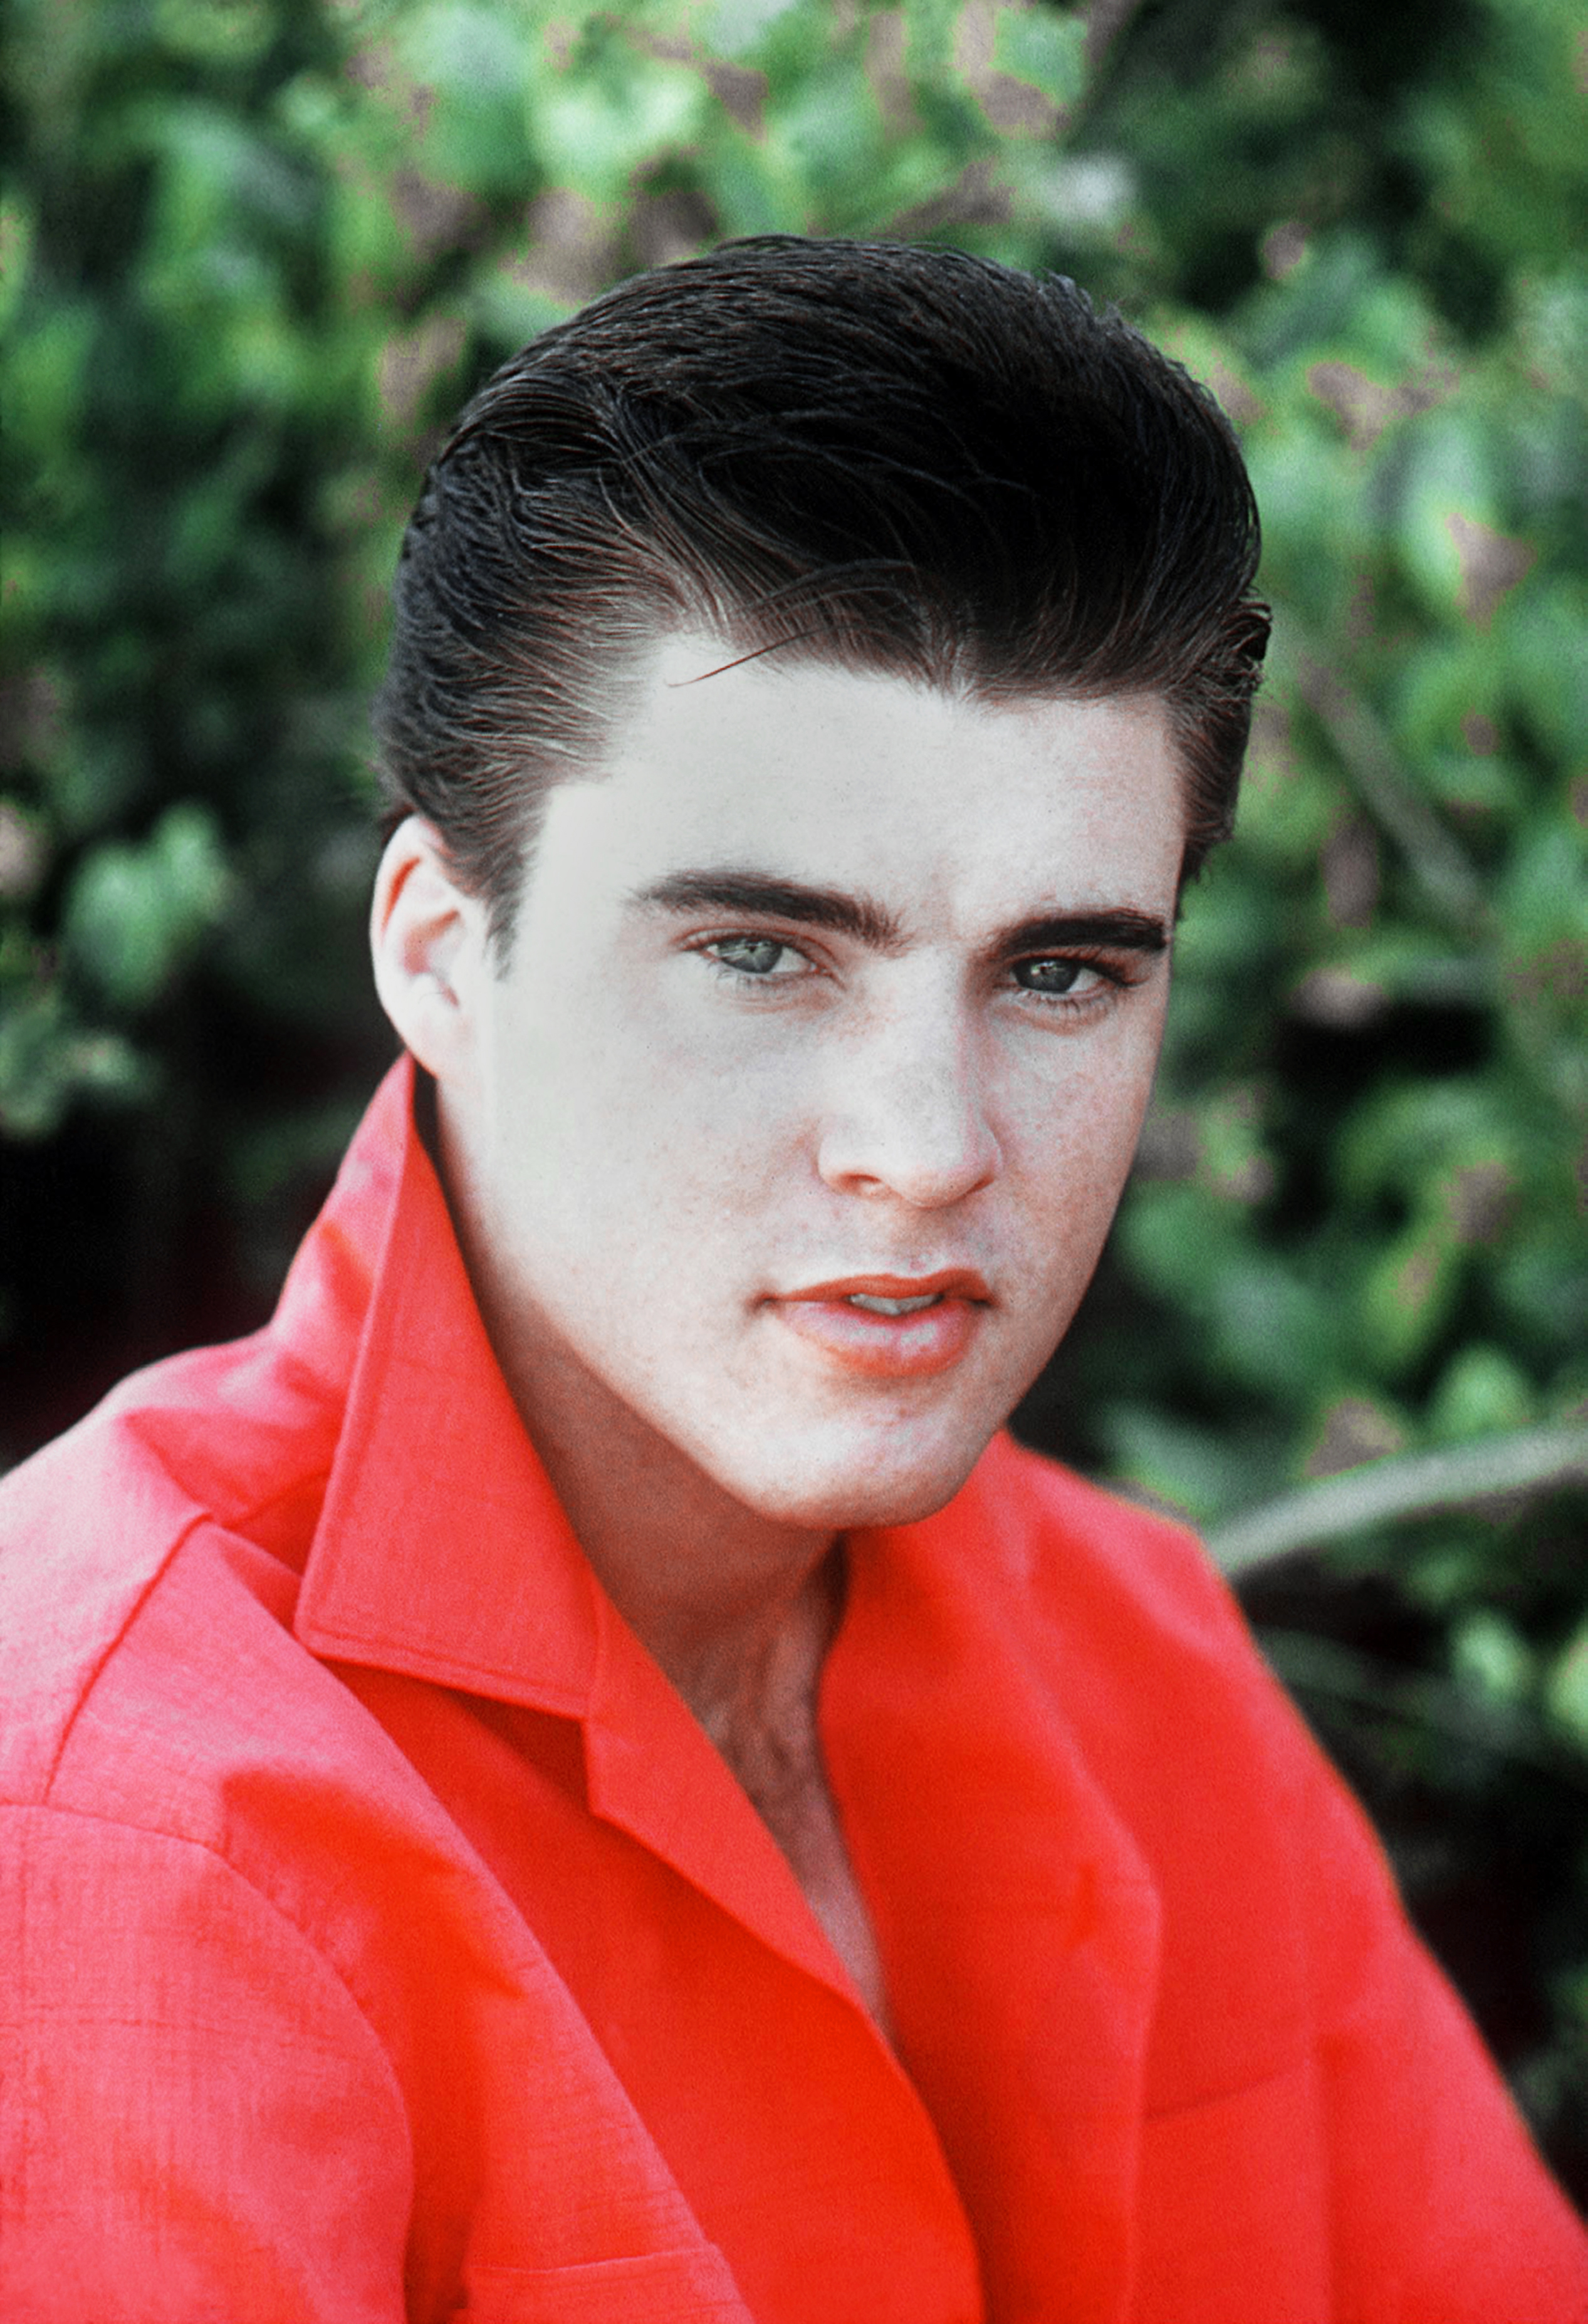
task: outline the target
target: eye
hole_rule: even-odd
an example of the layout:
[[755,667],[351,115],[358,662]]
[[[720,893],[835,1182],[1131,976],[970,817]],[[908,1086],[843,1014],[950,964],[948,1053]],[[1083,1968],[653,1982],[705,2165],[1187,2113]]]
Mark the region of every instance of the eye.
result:
[[1089,998],[1114,980],[1098,964],[1071,957],[1041,957],[1015,962],[1011,973],[1020,989],[1048,998]]
[[791,945],[778,937],[738,935],[711,940],[699,948],[704,955],[733,977],[752,979],[762,982],[784,981],[808,973],[811,964]]

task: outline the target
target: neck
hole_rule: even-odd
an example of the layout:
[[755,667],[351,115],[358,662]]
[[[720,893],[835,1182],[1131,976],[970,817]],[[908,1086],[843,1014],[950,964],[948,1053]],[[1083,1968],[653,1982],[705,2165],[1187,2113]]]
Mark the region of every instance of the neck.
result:
[[616,1397],[596,1430],[591,1428],[592,1384],[583,1373],[571,1385],[571,1413],[544,1365],[526,1391],[515,1388],[520,1407],[573,1530],[610,1599],[720,1747],[789,1691],[797,1666],[808,1666],[811,1692],[836,1622],[834,1576],[838,1568],[835,1536],[764,1519],[717,1486],[672,1445],[660,1443]]

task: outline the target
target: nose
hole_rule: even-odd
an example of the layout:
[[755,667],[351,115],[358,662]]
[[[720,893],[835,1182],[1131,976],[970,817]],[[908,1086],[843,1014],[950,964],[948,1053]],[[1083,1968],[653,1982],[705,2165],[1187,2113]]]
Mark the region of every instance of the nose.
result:
[[988,1112],[984,1077],[969,1029],[943,1010],[896,1014],[850,1048],[831,1094],[818,1144],[817,1166],[824,1182],[837,1191],[870,1196],[890,1195],[916,1209],[937,1209],[964,1200],[997,1178],[1003,1166],[1003,1155]]

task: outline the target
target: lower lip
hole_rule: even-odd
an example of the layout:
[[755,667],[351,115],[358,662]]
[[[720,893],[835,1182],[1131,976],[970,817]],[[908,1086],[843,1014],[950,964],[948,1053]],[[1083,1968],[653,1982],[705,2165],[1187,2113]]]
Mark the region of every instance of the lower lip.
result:
[[893,1316],[858,1307],[843,1299],[782,1299],[769,1304],[786,1326],[850,1371],[872,1377],[900,1379],[931,1375],[949,1369],[964,1357],[975,1333],[982,1312],[981,1304],[948,1296],[931,1307]]

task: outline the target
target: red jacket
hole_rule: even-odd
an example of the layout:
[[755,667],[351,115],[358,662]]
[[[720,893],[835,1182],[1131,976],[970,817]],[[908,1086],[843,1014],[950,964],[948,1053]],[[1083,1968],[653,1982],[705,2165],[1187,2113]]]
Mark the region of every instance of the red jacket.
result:
[[597,1587],[551,1494],[489,1351],[399,1071],[382,1092],[264,1333],[146,1371],[1,1489],[0,2313],[15,2324],[1561,2324],[1588,2317],[1588,2244],[1535,2157],[1459,2007],[1409,1933],[1362,1821],[1255,1656],[1223,1589],[1188,1537],[999,1440],[951,1507],[925,1523],[852,1539],[850,1595],[819,1706],[827,1766],[886,1970],[898,2054],[866,2016],[779,1851],[706,1737]]

